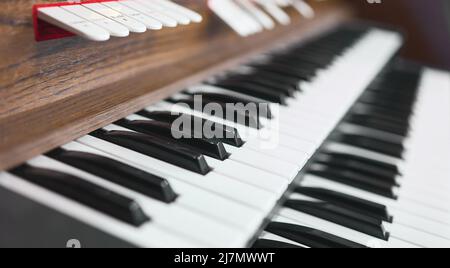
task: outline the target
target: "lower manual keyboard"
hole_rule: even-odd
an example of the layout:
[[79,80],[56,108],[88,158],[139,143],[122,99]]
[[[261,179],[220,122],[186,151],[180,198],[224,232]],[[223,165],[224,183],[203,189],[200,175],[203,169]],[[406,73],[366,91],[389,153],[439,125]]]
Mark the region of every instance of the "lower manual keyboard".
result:
[[[258,248],[277,247],[277,243],[282,243],[280,247],[406,247],[445,248],[450,247],[450,216],[448,192],[449,176],[448,164],[450,159],[450,127],[441,121],[450,114],[450,75],[444,72],[427,69],[409,68],[401,65],[380,75],[363,95],[337,129],[330,139],[314,157],[304,177],[296,186],[254,246]],[[359,122],[353,119],[360,117],[367,120]],[[342,135],[348,135],[349,139],[341,139]],[[401,133],[397,130],[401,127],[406,131]],[[309,228],[307,233],[298,229]]]

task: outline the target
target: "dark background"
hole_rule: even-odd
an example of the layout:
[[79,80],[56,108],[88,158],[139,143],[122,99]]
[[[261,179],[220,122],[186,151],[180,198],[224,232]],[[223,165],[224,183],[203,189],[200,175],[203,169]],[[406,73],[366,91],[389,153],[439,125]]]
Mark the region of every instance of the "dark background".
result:
[[407,37],[407,41],[406,46],[402,52],[403,56],[433,66],[450,70],[450,0],[381,0],[382,4],[369,4],[367,0],[347,0],[350,4],[354,6],[358,12],[359,17],[363,19],[374,20],[379,22],[397,26],[406,31]]

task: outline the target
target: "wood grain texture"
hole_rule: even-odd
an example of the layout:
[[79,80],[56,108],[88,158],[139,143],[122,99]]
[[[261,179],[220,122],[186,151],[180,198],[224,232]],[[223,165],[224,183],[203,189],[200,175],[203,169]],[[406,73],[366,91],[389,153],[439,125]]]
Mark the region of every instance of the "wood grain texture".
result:
[[212,74],[239,62],[253,54],[289,40],[299,39],[329,27],[349,18],[350,12],[346,7],[330,4],[318,4],[319,15],[316,19],[309,21],[296,18],[291,26],[283,27],[247,38],[240,38],[205,8],[203,1],[178,1],[202,13],[205,19],[203,23],[141,34],[102,43],[96,43],[74,38],[37,43],[33,39],[31,20],[31,7],[33,3],[43,3],[56,1],[2,0],[0,4],[0,80],[0,170],[4,170],[88,133],[136,111]]

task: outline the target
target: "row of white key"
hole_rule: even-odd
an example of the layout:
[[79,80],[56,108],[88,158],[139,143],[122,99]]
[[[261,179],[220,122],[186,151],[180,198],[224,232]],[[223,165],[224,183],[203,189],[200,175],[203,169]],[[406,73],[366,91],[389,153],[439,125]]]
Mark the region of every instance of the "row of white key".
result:
[[302,0],[279,0],[275,1],[271,0],[208,0],[208,5],[210,9],[235,31],[242,36],[247,36],[258,33],[264,30],[271,30],[276,26],[275,21],[283,25],[287,25],[291,23],[291,19],[288,13],[283,10],[283,8],[290,6],[294,7],[303,17],[310,19],[315,16],[315,11],[309,4]]
[[[298,101],[293,101],[292,107],[285,107],[273,106],[272,110],[275,114],[275,122],[262,119],[263,130],[258,130],[246,127],[227,120],[209,116],[181,105],[175,105],[166,102],[162,102],[147,108],[148,112],[162,110],[189,114],[203,118],[222,124],[236,128],[243,139],[248,142],[243,147],[271,156],[278,157],[284,161],[290,162],[294,159],[297,164],[305,162],[297,159],[307,160],[317,149],[342,118],[344,113],[336,113],[344,108],[348,109],[362,91],[361,86],[366,87],[370,82],[384,63],[388,60],[400,45],[400,41],[395,34],[371,32],[357,48],[362,52],[356,53],[357,49],[352,49],[349,54],[357,53],[358,57],[352,56],[352,60],[344,56],[318,78],[311,83],[309,91],[302,95]],[[362,62],[361,58],[368,59],[373,63],[373,67],[366,63],[367,74],[354,83],[348,78],[348,74],[353,72],[352,66],[359,66]],[[313,123],[307,119],[301,119],[315,114],[314,110],[308,109],[309,105],[296,111],[301,104],[311,102],[316,103],[315,109],[320,109],[324,111],[323,115],[316,118],[324,118]],[[193,87],[204,92],[224,93],[237,96],[239,95],[223,89],[202,85]],[[314,86],[320,82],[322,76],[334,76],[333,87],[330,91],[330,86]],[[370,58],[372,47],[377,47],[380,53]],[[344,64],[338,62],[347,62],[347,66],[337,67]],[[268,136],[263,132],[268,132],[269,139],[260,138]],[[335,104],[329,105],[330,98]],[[321,99],[325,104],[321,104],[317,99]],[[265,147],[264,143],[273,143]],[[351,91],[346,95],[345,90]],[[191,88],[191,93],[196,91]],[[386,45],[384,50],[382,44]],[[338,88],[340,90],[332,90]],[[297,157],[293,157],[296,153]]]
[[[450,185],[448,178],[450,173],[446,170],[433,171],[433,167],[421,164],[427,162],[448,163],[450,159],[448,150],[439,150],[443,146],[449,148],[450,133],[448,124],[443,124],[441,115],[445,116],[450,114],[450,86],[450,74],[427,70],[423,78],[414,117],[412,121],[412,133],[407,145],[408,151],[403,167],[404,177],[400,178],[401,186],[398,191],[399,199],[394,200],[351,187],[340,183],[331,181],[308,174],[300,184],[305,187],[316,187],[328,189],[360,198],[387,206],[394,219],[393,224],[385,223],[386,230],[392,234],[388,242],[380,240],[321,219],[287,208],[280,211],[278,221],[292,221],[343,237],[355,242],[374,247],[450,247],[450,210],[448,206],[450,200],[439,187]],[[373,155],[363,150],[352,150],[348,147],[338,147],[334,146],[333,149],[340,148],[340,152],[353,153],[358,155],[395,164],[389,157],[378,156],[374,158]],[[437,133],[433,131],[443,127],[443,131]],[[422,174],[421,178],[417,177],[417,172]],[[431,141],[429,136],[435,136]],[[284,242],[293,243],[284,239]],[[436,180],[434,174],[438,175]],[[410,163],[410,159],[415,160]]]
[[202,16],[195,12],[180,6],[167,0],[158,0],[157,2],[146,0],[122,0],[120,1],[110,1],[95,3],[90,3],[38,8],[38,17],[43,20],[54,25],[90,40],[97,41],[104,41],[109,40],[111,36],[116,37],[125,37],[132,33],[142,33],[151,30],[159,30],[165,27],[175,27],[178,25],[186,25],[192,22],[201,22]]

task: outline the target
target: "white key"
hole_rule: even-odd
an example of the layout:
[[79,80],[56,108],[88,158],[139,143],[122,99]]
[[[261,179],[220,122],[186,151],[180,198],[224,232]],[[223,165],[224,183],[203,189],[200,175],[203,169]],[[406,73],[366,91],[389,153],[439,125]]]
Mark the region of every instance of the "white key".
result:
[[92,22],[103,28],[109,32],[111,36],[120,37],[125,37],[129,35],[129,31],[126,27],[119,23],[89,9],[81,5],[71,5],[69,6],[62,6],[61,8],[65,9],[65,10],[83,18],[88,21]]
[[447,198],[447,194],[450,190],[449,186],[445,184],[441,184],[437,182],[433,182],[431,186],[429,182],[423,180],[423,176],[420,177],[422,178],[414,178],[410,176],[406,176],[408,177],[400,177],[400,182],[403,190],[420,191],[428,196],[433,196],[444,199]]
[[402,211],[396,211],[394,218],[395,222],[404,226],[410,227],[429,234],[450,240],[450,225],[443,224],[438,222],[426,219],[406,213]]
[[302,0],[290,0],[290,1],[294,7],[298,10],[298,12],[306,18],[310,19],[314,18],[315,14],[315,12],[314,10],[309,4]]
[[165,0],[154,0],[155,2],[156,3],[162,6],[173,9],[174,10],[185,15],[186,16],[192,21],[196,23],[198,23],[202,22],[203,19],[201,15],[198,13],[190,9],[186,8],[171,1]]
[[275,3],[279,6],[284,8],[288,7],[291,3],[290,0],[274,0]]
[[[250,154],[255,154],[266,159],[275,159],[283,161],[283,165],[288,165],[292,167],[286,170],[292,170],[296,169],[298,171],[303,167],[310,158],[307,154],[302,152],[282,147],[272,148],[262,148],[257,144],[253,142],[246,142],[242,147],[238,148],[225,144],[224,145],[226,149],[229,153],[235,154],[234,160],[239,162],[246,163],[251,165],[253,161],[248,158],[243,158],[239,157],[240,152],[247,152]],[[292,165],[296,165],[295,169]]]
[[147,215],[151,217],[154,224],[158,224],[181,235],[191,238],[194,241],[200,241],[206,245],[222,247],[231,246],[244,246],[247,238],[239,231],[213,221],[207,217],[192,212],[183,208],[176,204],[166,204],[147,197],[128,189],[103,179],[49,158],[42,156],[31,160],[27,163],[35,167],[47,168],[53,170],[73,175],[79,178],[101,186],[128,197],[136,201],[141,207]]
[[159,21],[163,24],[163,26],[172,28],[177,26],[178,24],[176,20],[164,14],[162,14],[153,10],[151,10],[145,6],[138,2],[133,0],[123,0],[125,1],[121,1],[121,4],[128,6],[128,7],[141,12],[148,16],[149,16]]
[[241,26],[245,27],[246,31],[250,34],[254,34],[260,32],[264,29],[262,25],[258,23],[258,22],[254,17],[247,13],[245,9],[244,9],[235,2],[234,1],[224,0],[226,1],[221,1],[226,4],[225,8],[227,9],[229,8],[230,15],[232,16],[231,20],[236,20],[238,24],[241,23]]
[[[312,124],[308,122],[303,122],[299,120],[298,122],[294,124],[282,122],[279,122],[279,131],[283,134],[290,137],[298,139],[302,141],[308,141],[311,143],[320,145],[326,139],[330,132],[326,129],[322,127]],[[263,125],[269,126],[272,122],[269,122],[265,120],[262,120]]]
[[236,179],[254,186],[276,194],[279,197],[287,190],[288,182],[285,178],[260,170],[232,160],[222,162],[211,158],[207,158],[208,164],[212,167],[214,171],[225,176]]
[[108,6],[108,7],[128,16],[142,23],[150,30],[160,30],[163,28],[163,24],[159,21],[149,16],[145,15],[145,14],[120,3],[121,2],[102,2],[103,5]]
[[148,223],[140,228],[136,228],[122,222],[109,217],[96,211],[43,188],[30,183],[8,173],[0,173],[0,185],[10,190],[61,213],[69,216],[79,221],[87,224],[97,229],[141,247],[162,247],[166,248],[189,247],[197,247],[206,246],[205,244],[199,243],[167,230],[156,224]]
[[264,239],[271,240],[279,242],[286,243],[296,246],[302,247],[304,248],[308,248],[307,246],[303,245],[291,240],[285,238],[271,233],[266,231],[265,231],[261,234],[260,239]]
[[226,23],[236,32],[240,35],[245,37],[256,33],[262,30],[262,26],[255,21],[247,14],[237,5],[233,1],[227,0],[209,0],[208,3],[209,8]]
[[[409,188],[405,187],[400,187],[399,192],[398,191],[399,196],[408,200],[419,202],[425,205],[439,209],[448,213],[450,213],[450,208],[446,205],[450,201],[448,197],[443,197],[435,195],[429,193],[425,193],[419,190],[413,190]],[[407,182],[403,183],[406,184]]]
[[73,33],[89,40],[96,41],[106,41],[110,39],[110,35],[108,31],[98,26],[97,25],[71,13],[59,7],[49,7],[45,8],[38,8],[38,17],[43,20],[49,23],[57,26],[63,29]]
[[337,143],[331,142],[326,145],[326,149],[330,151],[332,151],[340,153],[347,153],[378,161],[397,165],[402,164],[400,160],[396,158],[384,155],[383,154],[367,150],[356,147]]
[[391,233],[392,237],[396,237],[412,243],[421,245],[422,247],[431,248],[450,248],[450,240],[445,239],[441,237],[424,232],[420,231],[416,229],[397,224],[394,224],[388,228]]
[[283,25],[287,25],[291,23],[291,20],[288,14],[286,13],[280,8],[270,0],[257,0],[257,4],[258,2],[265,10],[268,13],[274,18],[281,24]]
[[144,5],[151,10],[153,10],[156,12],[163,14],[176,20],[178,24],[183,25],[189,25],[191,21],[190,21],[189,17],[188,17],[181,13],[169,8],[167,8],[152,1],[140,0],[134,0]]
[[256,168],[275,174],[283,178],[288,181],[292,181],[298,173],[300,171],[297,165],[294,165],[270,156],[263,155],[259,153],[242,148],[242,150],[238,150],[230,156],[230,159],[240,162],[245,163]]
[[83,6],[94,11],[119,23],[120,23],[129,29],[130,32],[139,33],[141,33],[146,32],[147,28],[145,25],[140,22],[117,11],[99,3],[91,3],[87,4],[83,4]]
[[252,2],[248,0],[237,0],[236,2],[241,6],[249,13],[256,18],[259,22],[265,29],[270,30],[274,29],[275,25],[275,23],[270,16],[269,16],[261,10]]
[[306,163],[311,157],[306,153],[298,150],[290,149],[285,147],[269,148],[268,149],[262,148],[253,142],[248,142],[243,145],[243,149],[249,149],[259,153],[273,157],[298,166],[299,169],[302,169]]
[[[224,125],[236,128],[243,139],[248,142],[252,142],[252,146],[255,148],[272,149],[280,146],[293,149],[298,150],[307,154],[312,155],[318,147],[318,144],[313,143],[310,141],[297,139],[278,132],[276,129],[266,129],[258,130],[241,125],[216,117],[209,116],[200,112],[192,110],[177,104],[174,105],[166,102],[161,102],[153,106],[147,108],[149,111],[162,109],[167,111],[184,113],[210,120]],[[267,137],[269,139],[261,139]]]

